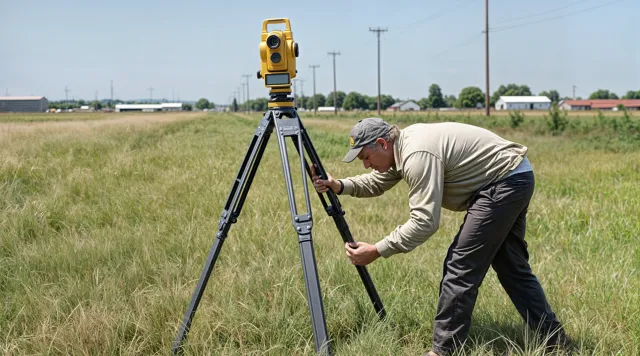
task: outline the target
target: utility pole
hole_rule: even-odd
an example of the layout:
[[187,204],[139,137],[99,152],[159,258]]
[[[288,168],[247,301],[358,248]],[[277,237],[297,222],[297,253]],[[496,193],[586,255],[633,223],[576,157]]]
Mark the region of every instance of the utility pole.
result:
[[370,26],[369,31],[374,32],[376,32],[377,36],[377,44],[378,66],[378,95],[377,102],[378,116],[380,116],[381,108],[381,83],[380,79],[381,75],[380,66],[380,34],[383,32],[389,31],[387,29],[383,29],[379,27],[377,28],[371,28]]
[[150,93],[150,103],[152,103],[152,94],[154,90],[154,88],[153,87],[149,87],[148,89]]
[[576,88],[576,85],[573,85],[573,100],[577,99],[576,98],[575,92]]
[[311,65],[308,67],[312,68],[313,74],[313,96],[312,100],[314,109],[314,112],[317,116],[317,108],[315,100],[316,100],[316,90],[315,73],[315,69],[319,67],[319,65]]
[[489,0],[485,0],[485,28],[486,46],[485,50],[486,58],[486,83],[485,104],[485,115],[490,117],[489,96]]
[[113,108],[113,80],[111,80],[110,83],[110,92],[111,96],[110,101],[110,107]]
[[304,99],[305,101],[304,92],[304,88],[303,83],[304,85],[304,81],[303,79],[299,79],[301,86],[301,97],[302,101],[301,106],[303,107],[305,106]]
[[95,93],[95,97],[94,99],[97,103],[98,99],[98,92],[96,89]]
[[336,79],[335,60],[336,55],[340,55],[340,52],[334,52],[328,52],[328,54],[333,56],[333,69],[334,89],[333,93],[334,105],[334,112],[336,116],[338,111],[337,106]]
[[66,107],[67,112],[69,108],[68,101],[68,92],[70,91],[65,85],[65,95]]
[[7,96],[11,96],[9,94],[8,88],[6,88],[5,95],[5,96],[9,97]]
[[241,83],[242,88],[242,92],[243,104],[246,112],[247,105],[247,102],[245,96],[246,95],[245,86],[248,84],[244,83]]
[[251,109],[249,105],[250,98],[249,91],[249,77],[252,77],[252,75],[245,74],[241,75],[246,78],[246,83],[247,89],[246,87],[247,103],[247,110],[248,112],[252,111],[249,109]]
[[294,107],[297,107],[297,92],[296,85],[297,79],[293,80],[292,79],[293,87],[293,93],[294,103]]

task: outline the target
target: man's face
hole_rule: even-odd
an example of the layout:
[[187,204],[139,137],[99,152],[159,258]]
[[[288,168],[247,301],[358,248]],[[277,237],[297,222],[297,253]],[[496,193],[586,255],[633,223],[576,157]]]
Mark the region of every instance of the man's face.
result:
[[393,166],[395,162],[393,153],[392,144],[380,138],[376,142],[375,147],[364,147],[357,156],[363,163],[365,169],[371,168],[380,172],[386,172]]

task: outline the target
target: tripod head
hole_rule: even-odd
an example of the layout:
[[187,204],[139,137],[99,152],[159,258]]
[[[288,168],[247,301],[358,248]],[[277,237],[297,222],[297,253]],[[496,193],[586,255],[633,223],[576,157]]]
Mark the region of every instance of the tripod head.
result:
[[[267,107],[293,107],[293,98],[289,97],[291,91],[292,79],[296,77],[296,58],[299,54],[298,44],[293,39],[290,23],[288,17],[263,20],[261,40],[259,48],[260,50],[261,68],[257,73],[257,79],[264,79],[264,86],[270,89],[270,99]],[[285,24],[285,30],[276,30],[269,32],[267,26],[272,24]]]

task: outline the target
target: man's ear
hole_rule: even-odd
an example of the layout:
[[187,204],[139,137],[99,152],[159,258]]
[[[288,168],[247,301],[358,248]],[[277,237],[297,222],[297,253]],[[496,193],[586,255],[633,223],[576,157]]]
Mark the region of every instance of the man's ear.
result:
[[382,138],[379,138],[375,140],[378,145],[381,145],[383,149],[387,149],[388,145],[388,142]]

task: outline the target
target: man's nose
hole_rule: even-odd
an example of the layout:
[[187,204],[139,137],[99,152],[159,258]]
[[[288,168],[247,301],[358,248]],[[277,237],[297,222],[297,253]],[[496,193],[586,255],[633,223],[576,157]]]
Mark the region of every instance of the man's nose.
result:
[[365,169],[369,169],[371,165],[370,164],[369,162],[365,160],[364,162],[363,160],[363,164]]

